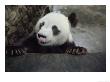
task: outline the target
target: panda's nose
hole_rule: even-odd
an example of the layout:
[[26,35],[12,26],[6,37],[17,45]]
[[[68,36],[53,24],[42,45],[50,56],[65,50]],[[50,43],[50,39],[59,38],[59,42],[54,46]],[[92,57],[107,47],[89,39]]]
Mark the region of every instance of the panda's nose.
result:
[[38,34],[39,39],[40,37],[45,38],[47,37],[41,34]]

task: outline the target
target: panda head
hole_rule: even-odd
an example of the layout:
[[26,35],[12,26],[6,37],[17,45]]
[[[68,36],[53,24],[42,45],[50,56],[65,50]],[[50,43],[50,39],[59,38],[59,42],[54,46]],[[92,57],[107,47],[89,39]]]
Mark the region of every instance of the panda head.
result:
[[38,43],[43,46],[57,45],[61,45],[68,41],[71,42],[72,42],[72,36],[70,30],[71,26],[70,28],[70,24],[68,19],[69,18],[64,15],[60,13],[52,12],[50,13],[49,13],[40,19],[39,20],[35,27],[36,36],[38,40]]

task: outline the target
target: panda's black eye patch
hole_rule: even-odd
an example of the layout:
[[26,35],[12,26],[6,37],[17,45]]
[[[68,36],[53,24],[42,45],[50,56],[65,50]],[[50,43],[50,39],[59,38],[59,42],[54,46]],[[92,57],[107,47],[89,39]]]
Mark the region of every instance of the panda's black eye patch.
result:
[[40,27],[40,30],[43,25],[44,27],[45,22],[44,22],[40,23],[39,29]]
[[52,27],[53,35],[58,35],[60,32],[57,26],[55,25],[53,26]]

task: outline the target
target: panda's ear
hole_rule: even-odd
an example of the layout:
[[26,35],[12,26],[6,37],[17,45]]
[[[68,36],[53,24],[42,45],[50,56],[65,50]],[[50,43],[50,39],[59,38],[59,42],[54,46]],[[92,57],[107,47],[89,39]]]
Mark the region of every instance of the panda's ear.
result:
[[49,13],[51,12],[50,9],[50,7],[48,5],[45,9],[44,14],[44,16]]
[[71,13],[68,17],[69,22],[70,22],[72,27],[75,27],[77,25],[78,21],[76,14],[77,13]]

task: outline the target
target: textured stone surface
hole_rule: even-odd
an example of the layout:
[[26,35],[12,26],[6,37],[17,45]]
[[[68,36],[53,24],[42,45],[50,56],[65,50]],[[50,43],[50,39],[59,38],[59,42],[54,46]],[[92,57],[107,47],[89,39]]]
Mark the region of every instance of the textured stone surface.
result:
[[22,56],[12,57],[6,57],[5,67],[5,71],[8,72],[13,72],[11,71],[20,72],[24,72],[22,71],[31,72],[41,72],[39,71],[44,72],[105,72],[106,70],[106,58],[105,53],[95,53],[79,56],[64,54],[36,54],[32,53],[34,54],[26,54]]

